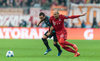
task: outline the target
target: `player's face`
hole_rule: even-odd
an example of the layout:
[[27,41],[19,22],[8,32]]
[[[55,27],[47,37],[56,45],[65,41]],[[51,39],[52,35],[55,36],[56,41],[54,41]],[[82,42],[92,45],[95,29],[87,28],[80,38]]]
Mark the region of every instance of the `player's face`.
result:
[[45,18],[45,16],[42,15],[38,17],[41,19],[42,20],[46,19]]
[[54,13],[54,16],[56,19],[59,18],[59,13]]

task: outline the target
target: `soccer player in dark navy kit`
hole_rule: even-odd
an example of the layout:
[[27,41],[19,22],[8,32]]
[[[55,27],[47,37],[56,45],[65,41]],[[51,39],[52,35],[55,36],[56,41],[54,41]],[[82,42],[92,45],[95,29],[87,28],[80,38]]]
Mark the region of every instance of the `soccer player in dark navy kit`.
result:
[[46,16],[43,12],[40,12],[39,16],[40,20],[38,24],[37,25],[38,27],[40,23],[43,22],[48,26],[49,26],[49,30],[44,34],[42,38],[43,42],[45,45],[47,49],[45,53],[43,54],[45,55],[49,52],[51,51],[51,47],[50,49],[47,39],[48,38],[49,38],[53,37],[54,43],[55,48],[56,47],[58,51],[58,55],[56,56],[60,56],[62,52],[62,49],[61,51],[60,47],[57,42],[58,41],[56,37],[56,33],[55,30],[53,30],[51,35],[48,35],[48,31],[50,30],[51,25],[49,21],[50,17]]

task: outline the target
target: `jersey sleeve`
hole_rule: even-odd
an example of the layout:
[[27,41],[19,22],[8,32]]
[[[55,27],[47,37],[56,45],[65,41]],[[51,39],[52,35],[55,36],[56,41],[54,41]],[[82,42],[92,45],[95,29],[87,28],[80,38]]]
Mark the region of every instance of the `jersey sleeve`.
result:
[[50,20],[50,16],[46,16],[49,18]]
[[72,19],[80,17],[80,15],[71,15],[73,16],[68,16],[68,19]]
[[63,19],[72,19],[80,17],[80,15],[78,15],[66,16],[62,15]]
[[63,20],[64,19],[68,19],[68,16],[66,16],[62,15]]
[[50,17],[49,20],[50,23],[53,27],[52,21],[52,17]]

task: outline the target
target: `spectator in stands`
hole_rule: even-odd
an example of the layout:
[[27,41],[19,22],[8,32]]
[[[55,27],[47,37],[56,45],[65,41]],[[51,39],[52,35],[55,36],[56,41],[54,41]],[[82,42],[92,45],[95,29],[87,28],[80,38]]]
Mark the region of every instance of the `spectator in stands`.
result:
[[53,1],[51,0],[47,0],[51,3]]
[[14,27],[11,22],[10,20],[9,25],[9,27]]
[[91,3],[90,2],[90,0],[83,0],[85,4]]
[[63,0],[58,0],[58,4],[61,5],[62,1]]
[[95,4],[99,4],[100,2],[100,0],[91,0],[91,3]]
[[94,16],[93,21],[92,28],[97,28],[98,26],[97,22],[95,17]]
[[62,1],[61,6],[65,6],[65,3],[63,2]]
[[20,7],[21,5],[20,6],[21,2],[20,0],[15,0],[15,5],[16,7]]
[[49,0],[41,0],[41,6],[43,6],[43,4],[47,3],[45,2]]
[[42,3],[42,9],[50,9],[51,3],[50,4],[48,0],[46,0],[46,1]]
[[66,0],[61,0],[61,4],[59,5],[66,6]]
[[16,0],[7,0],[7,6],[9,7],[13,7],[14,5],[14,1]]
[[58,5],[58,1],[56,0],[52,0],[52,6],[57,6]]
[[3,7],[6,7],[7,5],[7,0],[2,0],[2,3],[1,3]]
[[27,27],[27,22],[26,21],[22,19],[21,24],[20,22],[19,27]]
[[0,8],[2,5],[2,0],[0,0]]
[[74,0],[70,0],[71,3],[75,3],[75,1]]
[[70,2],[78,4],[83,3],[89,3],[90,0],[70,0]]
[[37,27],[37,21],[35,21],[33,25],[33,27]]
[[20,7],[24,6],[23,5],[23,0],[19,0],[20,2]]
[[32,8],[34,6],[35,2],[34,0],[31,0],[30,5]]
[[29,21],[31,25],[29,26],[33,27],[34,23],[33,25],[33,16],[31,16],[29,20]]
[[75,4],[76,3],[77,4],[84,3],[84,1],[82,0],[76,0]]
[[68,22],[64,21],[64,26],[67,27],[68,27]]
[[84,20],[81,24],[81,28],[86,28],[86,27]]
[[72,27],[70,28],[77,28],[75,25],[75,23],[72,23]]
[[28,0],[22,0],[22,4],[21,2],[22,7],[27,7],[28,5]]
[[35,0],[34,8],[35,7],[41,7],[41,1],[39,0]]

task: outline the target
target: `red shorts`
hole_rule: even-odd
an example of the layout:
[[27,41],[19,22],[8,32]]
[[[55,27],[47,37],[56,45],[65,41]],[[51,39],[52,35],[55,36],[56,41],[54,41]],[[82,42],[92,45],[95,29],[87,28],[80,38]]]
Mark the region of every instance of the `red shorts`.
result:
[[62,37],[65,41],[67,38],[67,34],[66,30],[63,31],[58,34],[57,32],[56,35],[58,42]]

